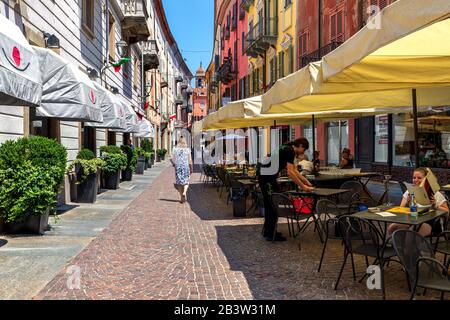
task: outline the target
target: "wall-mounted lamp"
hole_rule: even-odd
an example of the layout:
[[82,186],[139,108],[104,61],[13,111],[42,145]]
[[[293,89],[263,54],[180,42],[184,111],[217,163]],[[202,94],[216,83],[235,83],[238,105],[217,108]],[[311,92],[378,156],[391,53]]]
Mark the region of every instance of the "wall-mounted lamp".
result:
[[121,58],[126,56],[128,51],[128,44],[124,41],[117,41],[116,44],[117,51],[119,55]]
[[50,34],[46,32],[43,32],[45,43],[46,48],[55,49],[60,49],[60,42],[58,38],[53,34]]
[[112,86],[111,88],[111,92],[115,94],[119,93],[119,91],[117,87]]
[[93,68],[87,67],[88,76],[91,78],[98,78],[99,76],[98,72],[97,70]]

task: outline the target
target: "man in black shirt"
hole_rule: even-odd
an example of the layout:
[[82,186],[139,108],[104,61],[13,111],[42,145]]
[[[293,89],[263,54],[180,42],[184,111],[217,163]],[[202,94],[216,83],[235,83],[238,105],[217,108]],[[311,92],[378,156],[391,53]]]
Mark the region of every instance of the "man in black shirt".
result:
[[[263,236],[269,241],[283,241],[287,239],[278,232],[274,237],[274,233],[277,221],[277,215],[271,203],[271,193],[279,191],[277,180],[280,171],[286,169],[289,177],[295,183],[305,191],[311,191],[313,188],[311,183],[304,177],[298,171],[294,164],[295,157],[303,154],[309,147],[309,143],[307,139],[303,138],[299,138],[281,146],[278,151],[272,154],[269,163],[263,165],[259,164],[257,175],[263,198],[265,211],[264,230]],[[278,156],[278,168],[272,169],[269,170],[270,165],[276,163],[277,158]]]

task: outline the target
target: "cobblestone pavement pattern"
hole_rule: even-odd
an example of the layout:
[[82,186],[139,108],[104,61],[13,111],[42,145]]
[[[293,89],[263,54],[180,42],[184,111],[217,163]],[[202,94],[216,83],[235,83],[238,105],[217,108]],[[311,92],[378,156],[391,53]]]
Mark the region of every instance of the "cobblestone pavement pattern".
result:
[[[343,251],[339,240],[330,240],[322,272],[317,272],[322,246],[311,226],[302,236],[302,251],[298,247],[298,239],[289,238],[286,242],[269,243],[260,236],[263,219],[256,215],[244,218],[233,218],[231,203],[227,208],[224,195],[221,200],[212,185],[204,189],[199,182],[199,174],[195,174],[188,195],[188,204],[179,204],[177,191],[173,188],[174,174],[173,168],[167,168],[156,181],[122,212],[116,216],[112,223],[75,258],[66,265],[60,272],[35,298],[40,299],[344,299],[381,299],[381,291],[367,289],[365,282],[353,281],[350,262],[346,268],[338,290],[333,288],[341,263]],[[409,294],[404,274],[398,264],[390,263],[385,274],[387,299],[409,299]],[[71,265],[79,266],[81,273],[80,289],[68,289],[66,269]],[[365,259],[355,257],[358,280],[365,271]],[[440,294],[430,291],[417,299],[438,299]],[[283,221],[279,228],[287,236],[287,226]]]

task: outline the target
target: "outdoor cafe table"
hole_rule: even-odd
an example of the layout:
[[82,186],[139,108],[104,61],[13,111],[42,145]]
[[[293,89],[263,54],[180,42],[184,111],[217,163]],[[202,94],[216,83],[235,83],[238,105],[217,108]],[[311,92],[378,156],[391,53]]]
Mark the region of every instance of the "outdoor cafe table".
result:
[[[313,214],[316,214],[316,209],[317,201],[321,198],[332,198],[336,197],[340,194],[346,193],[352,191],[347,189],[341,189],[319,188],[315,188],[311,191],[287,191],[286,193],[293,196],[303,198],[313,198],[313,203],[312,210]],[[320,224],[316,224],[321,242],[323,243],[322,230]]]
[[[374,212],[367,211],[361,211],[354,214],[352,216],[384,224],[384,228],[382,228],[383,242],[384,243],[386,242],[387,226],[388,223],[395,223],[400,224],[411,225],[416,232],[419,229],[421,224],[428,222],[434,219],[447,214],[447,212],[439,210],[431,210],[423,214],[421,214],[416,217],[411,217],[410,214],[404,213],[391,213],[394,215],[385,217]],[[383,212],[393,207],[377,207]]]
[[[248,178],[244,178],[246,179],[238,179],[237,181],[242,184],[245,188],[247,188],[253,192],[256,192],[255,188],[258,183],[256,179]],[[253,195],[253,199],[252,200],[253,202],[249,209],[245,212],[248,213],[249,213],[252,208],[257,209],[257,203],[258,203],[255,199],[255,195]]]

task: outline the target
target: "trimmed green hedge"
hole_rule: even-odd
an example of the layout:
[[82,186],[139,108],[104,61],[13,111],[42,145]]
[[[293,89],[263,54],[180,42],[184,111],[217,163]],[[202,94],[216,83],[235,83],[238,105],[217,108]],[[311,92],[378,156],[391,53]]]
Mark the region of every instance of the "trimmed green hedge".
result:
[[53,210],[57,202],[57,197],[60,186],[64,179],[67,160],[67,150],[55,140],[50,139],[43,137],[34,136],[30,137],[21,138],[15,141],[7,141],[0,146],[0,218],[7,222],[20,222],[26,219],[29,214],[36,215],[42,215],[48,208]]

